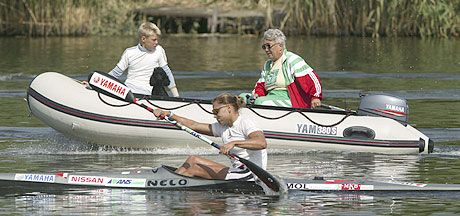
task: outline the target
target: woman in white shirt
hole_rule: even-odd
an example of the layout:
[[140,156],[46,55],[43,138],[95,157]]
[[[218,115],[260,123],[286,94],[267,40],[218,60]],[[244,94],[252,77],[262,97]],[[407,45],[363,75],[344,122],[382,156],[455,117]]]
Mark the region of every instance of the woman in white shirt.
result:
[[[224,144],[220,146],[220,153],[225,154],[235,154],[256,164],[266,170],[267,160],[267,150],[266,152],[267,143],[262,130],[257,127],[253,121],[241,117],[239,111],[245,104],[244,99],[238,96],[225,93],[218,96],[212,101],[213,109],[212,111],[217,121],[213,124],[201,123],[173,114],[170,112],[157,109],[153,112],[157,118],[164,119],[167,115],[171,119],[202,134],[218,137],[221,137]],[[176,170],[176,173],[188,176],[202,177],[208,179],[227,179],[254,180],[251,172],[242,164],[239,161],[231,159],[232,166],[230,167],[216,162],[200,156],[189,156],[183,165]]]

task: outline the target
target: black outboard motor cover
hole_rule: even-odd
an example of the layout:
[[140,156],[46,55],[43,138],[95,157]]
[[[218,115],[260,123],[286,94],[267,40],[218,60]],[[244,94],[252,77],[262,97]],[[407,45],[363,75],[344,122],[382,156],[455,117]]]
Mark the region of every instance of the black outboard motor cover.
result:
[[365,116],[376,116],[387,117],[395,120],[403,124],[403,125],[407,125],[408,119],[409,108],[406,100],[393,96],[381,94],[370,94],[368,95],[362,96],[360,102],[358,110],[358,115]]

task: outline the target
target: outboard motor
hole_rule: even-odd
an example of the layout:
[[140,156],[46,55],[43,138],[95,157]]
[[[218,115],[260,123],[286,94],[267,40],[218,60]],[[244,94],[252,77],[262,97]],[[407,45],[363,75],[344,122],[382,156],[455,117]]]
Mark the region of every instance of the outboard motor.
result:
[[379,94],[371,94],[367,95],[361,96],[361,98],[357,114],[363,116],[377,116],[390,118],[395,120],[399,122],[404,125],[408,125],[408,118],[409,108],[406,100],[394,96]]

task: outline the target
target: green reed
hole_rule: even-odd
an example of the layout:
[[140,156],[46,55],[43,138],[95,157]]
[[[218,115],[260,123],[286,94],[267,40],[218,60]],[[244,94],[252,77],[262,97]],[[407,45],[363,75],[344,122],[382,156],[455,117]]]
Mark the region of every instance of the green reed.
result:
[[384,36],[396,36],[447,37],[453,36],[458,38],[460,31],[460,0],[406,0],[404,1],[396,0],[293,0],[289,1],[273,0],[276,8],[284,12],[288,18],[284,18],[280,26],[286,31],[301,34],[328,35],[348,35],[371,36],[375,37]]
[[146,0],[134,0],[130,1],[114,0],[101,1],[95,0],[0,0],[0,34],[7,35],[45,36],[52,35],[74,35],[74,36],[95,34],[106,35],[133,34],[132,29],[135,29],[134,16],[132,12],[136,8],[144,6],[150,2]]
[[0,35],[9,35],[45,36],[52,35],[108,35],[133,34],[136,27],[136,9],[166,5],[170,5],[182,7],[212,7],[216,5],[223,10],[236,10],[240,9],[253,10],[263,10],[267,11],[266,27],[278,27],[290,34],[327,35],[339,36],[344,35],[371,36],[375,37],[386,36],[454,37],[458,37],[460,33],[460,0],[317,0],[236,0],[232,1],[220,0],[173,0],[169,1],[141,0],[134,0],[128,1],[116,0],[0,0]]

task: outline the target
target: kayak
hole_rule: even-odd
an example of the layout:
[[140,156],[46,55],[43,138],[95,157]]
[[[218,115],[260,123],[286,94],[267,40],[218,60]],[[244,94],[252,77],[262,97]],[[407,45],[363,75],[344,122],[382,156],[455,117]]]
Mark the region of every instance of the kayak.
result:
[[[176,168],[164,165],[163,166],[152,168],[145,167],[115,172],[96,172],[74,173],[66,172],[44,173],[4,173],[0,174],[0,182],[3,187],[14,187],[35,186],[40,188],[61,186],[69,188],[76,187],[124,188],[133,189],[156,190],[175,190],[198,191],[216,191],[236,193],[263,193],[263,189],[259,184],[254,181],[230,180],[212,180],[194,177],[189,177],[178,174],[174,172]],[[288,191],[393,191],[460,191],[460,184],[432,184],[391,181],[384,182],[360,180],[334,179],[325,179],[321,177],[316,177],[312,179],[284,179],[280,181],[285,183]]]
[[[270,149],[277,149],[297,151],[309,151],[313,150],[359,152],[368,152],[390,154],[427,154],[433,151],[434,143],[431,139],[408,123],[408,106],[406,100],[388,95],[367,95],[362,97],[357,111],[346,110],[331,106],[326,109],[298,109],[279,107],[250,105],[242,109],[241,114],[244,118],[251,118],[264,132]],[[203,145],[196,139],[165,120],[158,120],[148,111],[140,107],[99,93],[86,87],[78,81],[59,73],[53,72],[46,72],[35,77],[28,87],[27,94],[27,101],[30,112],[44,123],[70,138],[93,144],[129,148],[147,148],[151,149],[182,148],[186,145],[190,148],[212,148]],[[199,122],[211,123],[216,122],[211,112],[212,108],[211,101],[187,98],[153,97],[148,99],[142,99],[140,102],[151,107],[165,109]],[[221,143],[219,138],[209,137],[213,142]]]
[[62,185],[79,187],[83,186],[88,187],[127,188],[156,189],[154,190],[181,190],[185,189],[190,191],[203,190],[216,190],[226,192],[238,192],[242,193],[247,192],[262,191],[261,187],[253,182],[244,181],[209,180],[200,178],[188,177],[174,173],[175,168],[168,166],[162,166],[157,168],[142,168],[123,171],[115,173],[66,173],[62,172],[54,173],[10,173],[0,174],[0,182],[4,185],[11,183],[45,184]]

